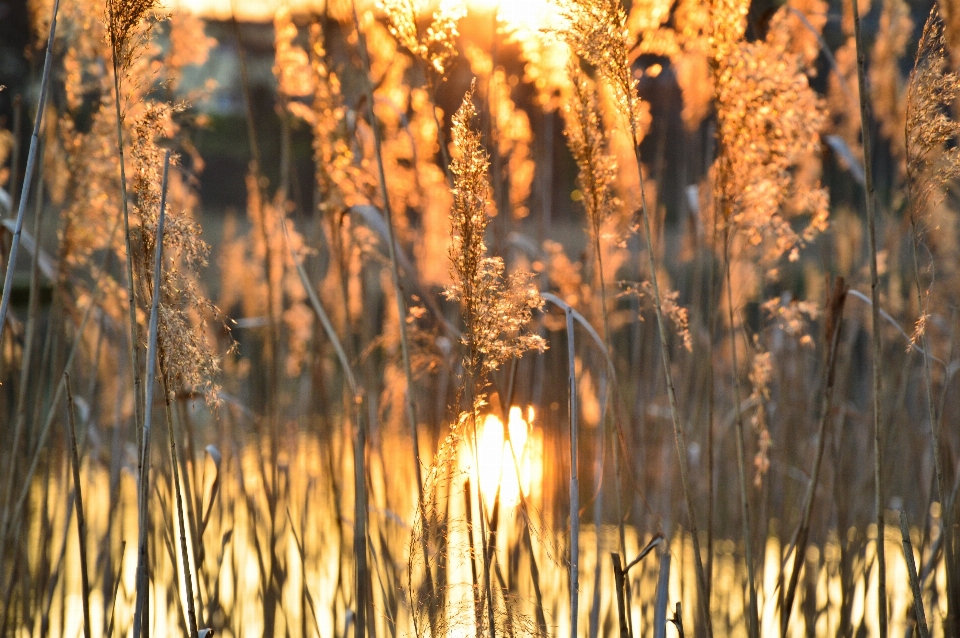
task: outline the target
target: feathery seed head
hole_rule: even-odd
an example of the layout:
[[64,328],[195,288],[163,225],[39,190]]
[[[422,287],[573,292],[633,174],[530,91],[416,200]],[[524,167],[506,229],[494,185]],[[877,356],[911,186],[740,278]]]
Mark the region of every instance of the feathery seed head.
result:
[[419,34],[417,23],[419,8],[414,0],[380,0],[378,4],[387,15],[390,32],[402,46],[415,56],[424,61],[437,80],[443,77],[457,53],[455,42],[458,36],[457,23],[467,13],[463,3],[452,0],[442,0],[423,36]]
[[568,146],[578,166],[579,171],[578,184],[581,190],[592,237],[596,238],[605,221],[621,206],[614,192],[617,176],[617,162],[608,152],[609,135],[603,123],[595,85],[577,65],[571,63],[569,72],[572,80],[572,99],[566,103],[563,111],[566,123],[565,130]]
[[960,177],[960,153],[956,145],[960,138],[960,123],[950,117],[950,111],[960,93],[960,74],[948,70],[949,59],[944,36],[944,27],[935,5],[926,23],[918,51],[915,66],[910,79],[907,96],[905,136],[908,184],[911,200],[911,214],[918,217],[923,215],[943,198],[947,184]]
[[576,55],[597,69],[598,74],[611,88],[616,108],[627,121],[637,144],[645,117],[636,88],[637,82],[633,75],[629,52],[630,48],[630,34],[626,24],[627,16],[619,0],[555,0],[566,24],[557,31]]
[[474,86],[465,96],[461,107],[453,117],[453,141],[456,154],[451,164],[454,180],[451,222],[453,241],[450,252],[452,283],[444,290],[447,297],[460,302],[467,329],[463,339],[468,351],[464,365],[482,375],[499,367],[502,363],[531,349],[544,350],[545,344],[540,336],[522,334],[521,329],[530,321],[533,310],[541,307],[543,303],[528,273],[518,272],[507,278],[503,259],[488,256],[484,236],[488,222],[487,210],[489,206],[488,159],[481,143],[479,134],[470,124],[476,112],[472,101]]
[[129,69],[136,54],[137,32],[145,18],[152,12],[157,10],[160,5],[158,0],[107,0],[106,7],[105,23],[107,28],[107,34],[117,68],[125,70]]
[[[718,63],[715,70],[716,100],[720,154],[715,165],[716,197],[722,217],[744,231],[748,245],[762,247],[767,262],[789,253],[794,259],[798,247],[826,228],[827,198],[815,176],[810,183],[802,183],[798,169],[819,149],[819,133],[825,121],[823,104],[809,84],[800,55],[788,53],[783,32],[789,28],[782,8],[774,17],[766,39],[758,42],[738,42]],[[810,215],[808,229],[797,234],[785,215]]]

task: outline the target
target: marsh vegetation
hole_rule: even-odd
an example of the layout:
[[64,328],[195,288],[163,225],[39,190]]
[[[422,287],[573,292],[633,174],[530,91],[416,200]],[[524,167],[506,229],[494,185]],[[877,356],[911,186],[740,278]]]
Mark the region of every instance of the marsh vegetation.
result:
[[[0,635],[397,636],[960,636],[960,453],[957,332],[960,289],[960,11],[950,1],[548,0],[526,3],[329,0],[312,11],[275,10],[269,128],[257,104],[240,24],[222,23],[220,44],[205,34],[203,18],[145,0],[31,2],[33,77],[0,135],[3,287],[0,323]],[[215,86],[193,82],[212,47],[235,46],[244,162],[244,207],[228,210],[199,196],[213,116],[205,106]]]

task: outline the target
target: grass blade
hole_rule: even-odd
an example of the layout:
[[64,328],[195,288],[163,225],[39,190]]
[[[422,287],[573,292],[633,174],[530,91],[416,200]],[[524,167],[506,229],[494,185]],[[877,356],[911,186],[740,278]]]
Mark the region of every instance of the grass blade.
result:
[[870,91],[867,82],[865,64],[866,46],[862,32],[859,2],[853,1],[852,7],[857,60],[857,69],[862,139],[864,160],[863,164],[868,236],[871,290],[873,364],[873,390],[875,513],[877,527],[878,597],[879,632],[881,638],[888,638],[888,625],[886,594],[885,529],[882,474],[883,458],[880,405],[882,388],[882,357],[880,327],[880,299],[876,229],[876,199],[873,172],[873,155],[872,151]]
[[929,638],[929,633],[926,621],[922,596],[922,592],[918,576],[916,564],[909,529],[906,513],[901,510],[899,517],[903,548],[908,570],[909,577],[914,600],[917,627],[920,638]]
[[12,293],[12,284],[27,202],[39,151],[39,135],[42,124],[48,92],[49,82],[52,71],[52,51],[56,30],[59,0],[54,0],[45,56],[38,103],[27,159],[27,164],[20,198],[18,204],[16,223],[10,250],[0,303],[0,346],[2,346],[5,333],[6,318]]
[[[160,284],[160,275],[162,260],[162,243],[165,218],[165,203],[166,189],[162,188],[155,254],[153,296],[149,321],[149,336],[146,366],[145,408],[140,453],[140,469],[138,499],[139,525],[136,582],[136,601],[134,625],[134,638],[138,638],[149,620],[144,617],[145,607],[149,593],[147,565],[149,474],[149,465],[156,362],[157,358]],[[164,162],[164,184],[166,183],[170,154],[167,149]]]
[[89,601],[90,597],[90,585],[88,569],[86,540],[87,536],[87,530],[83,506],[80,476],[80,457],[78,449],[75,421],[74,399],[70,384],[69,373],[64,372],[67,396],[67,421],[70,450],[69,454],[75,495],[74,503],[77,522],[77,527],[82,594],[82,602],[84,637],[92,638]]

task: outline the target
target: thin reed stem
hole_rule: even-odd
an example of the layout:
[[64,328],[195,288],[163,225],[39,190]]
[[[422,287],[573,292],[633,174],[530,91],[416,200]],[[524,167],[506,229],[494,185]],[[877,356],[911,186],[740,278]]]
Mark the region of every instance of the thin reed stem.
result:
[[[136,578],[136,602],[134,622],[134,638],[138,638],[149,621],[145,616],[145,607],[149,593],[148,572],[147,565],[149,479],[152,420],[158,344],[160,287],[162,259],[162,243],[165,218],[167,178],[171,151],[167,150],[165,154],[158,227],[156,232],[153,292],[149,321],[146,369],[146,381],[144,405],[145,409],[140,452],[140,466],[141,470],[138,487],[138,516],[139,524]],[[192,627],[192,636],[196,633],[196,627]]]
[[88,568],[86,543],[87,533],[86,521],[84,513],[80,475],[80,457],[77,440],[75,421],[75,411],[73,394],[70,384],[69,374],[65,371],[64,376],[67,398],[67,421],[70,450],[69,454],[75,493],[74,504],[77,523],[77,528],[82,595],[82,605],[84,634],[85,638],[92,638],[89,601],[90,597],[90,584]]
[[[139,437],[143,431],[144,409],[142,395],[142,381],[139,360],[139,333],[137,320],[131,232],[129,216],[129,201],[125,168],[123,129],[124,118],[121,107],[120,84],[120,62],[117,56],[121,44],[114,39],[113,29],[111,29],[111,45],[118,158],[119,166],[119,179],[125,247],[126,286],[130,335],[130,354],[134,386],[134,403],[135,431]],[[113,15],[114,5],[108,0],[107,6],[111,23],[118,18]],[[138,472],[142,472],[142,468],[138,468]]]
[[354,477],[355,499],[354,549],[356,564],[356,637],[361,638],[366,635],[366,594],[369,578],[366,553],[367,502],[364,455],[366,444],[365,425],[363,421],[362,412],[364,400],[363,391],[357,380],[345,350],[299,258],[293,251],[290,242],[285,218],[281,217],[281,223],[286,243],[312,307],[327,335],[333,345],[344,372],[350,391],[356,429],[354,437]]
[[52,51],[56,28],[60,0],[54,0],[48,37],[36,114],[28,154],[24,179],[18,205],[17,216],[0,301],[0,348],[5,334],[6,318],[13,289],[13,278],[28,198],[37,161],[39,149],[39,136],[42,125],[52,69]]
[[[707,340],[707,424],[707,499],[708,497],[706,564],[706,596],[710,599],[712,588],[716,495],[715,468],[716,464],[715,433],[714,421],[716,402],[714,358],[715,338],[717,331],[717,321],[720,314],[717,310],[717,278],[714,271],[715,263],[711,253],[708,274],[710,278],[708,297],[708,308],[710,316]],[[712,245],[716,246],[718,237],[719,221],[715,215],[712,233]]]
[[[465,370],[468,380],[466,384],[470,409],[470,440],[473,456],[474,471],[477,487],[477,496],[481,535],[483,592],[486,600],[487,620],[490,638],[495,638],[496,632],[494,598],[491,583],[491,558],[485,550],[489,539],[483,494],[481,489],[480,462],[478,446],[477,397],[480,393],[476,372],[471,365]],[[475,362],[479,360],[479,355],[471,339],[469,362]],[[474,334],[473,328],[469,324],[472,318],[468,316],[468,334]]]
[[826,430],[828,422],[832,415],[832,406],[833,392],[836,375],[836,366],[842,322],[842,315],[846,294],[844,281],[842,277],[835,282],[834,289],[826,305],[828,313],[826,323],[825,340],[828,345],[826,361],[826,376],[822,397],[815,458],[804,503],[802,518],[797,530],[794,545],[794,562],[787,589],[781,608],[781,635],[786,636],[788,629],[796,590],[809,536],[810,523],[823,455],[826,445]]
[[570,565],[569,569],[571,617],[571,638],[577,638],[577,629],[579,598],[579,490],[578,467],[578,410],[576,380],[574,328],[572,309],[568,306],[565,310],[567,341],[569,392],[570,448],[571,477],[570,482]]
[[677,402],[672,370],[672,361],[658,278],[654,244],[651,225],[645,195],[643,167],[641,158],[639,133],[633,115],[635,111],[634,104],[638,98],[631,89],[627,94],[627,111],[640,187],[641,213],[648,252],[648,263],[659,336],[661,345],[661,353],[679,463],[683,490],[688,513],[690,529],[693,544],[699,603],[703,620],[706,624],[706,637],[712,638],[713,633],[707,582],[701,554],[695,507],[688,475],[687,446]]
[[[36,189],[33,232],[34,250],[32,257],[28,306],[28,316],[25,331],[21,361],[18,393],[14,421],[14,436],[11,448],[3,503],[4,507],[0,532],[6,527],[10,510],[13,486],[20,459],[21,440],[26,423],[27,403],[31,388],[30,379],[33,369],[33,358],[34,342],[38,328],[40,295],[39,290],[40,232],[44,206],[43,187]],[[41,149],[41,159],[38,171],[43,171],[43,149]],[[37,181],[42,183],[42,177]]]
[[[358,39],[357,45],[366,75],[364,83],[369,121],[373,135],[378,180],[388,235],[387,239],[391,278],[397,310],[402,362],[406,385],[404,403],[411,436],[417,493],[417,504],[425,526],[428,520],[424,508],[423,480],[416,413],[413,393],[415,388],[410,356],[410,349],[407,331],[407,311],[405,295],[400,279],[392,206],[390,202],[383,159],[381,133],[375,112],[370,60],[365,35],[362,31],[354,2],[353,7],[354,24]],[[428,603],[431,607],[430,618],[435,618],[436,610],[432,608],[435,602],[434,589],[429,562],[428,533],[422,534],[422,550],[426,567],[424,574],[428,591]],[[437,122],[438,136],[442,136],[442,130]],[[436,119],[436,108],[432,109]]]
[[[181,487],[180,462],[174,431],[173,411],[169,399],[170,391],[167,385],[165,373],[161,373],[161,385],[164,391],[165,401],[165,411],[172,470],[171,480],[176,500],[178,529],[182,568],[184,578],[188,624],[191,638],[197,638],[199,628],[194,594],[193,575],[190,558],[190,548],[187,541],[186,524],[186,517]],[[162,238],[158,238],[157,261],[157,268],[154,273],[155,281],[158,281],[162,273],[160,272],[159,243]],[[162,356],[160,359],[161,371],[165,369]],[[162,233],[162,228],[158,231],[158,235]]]
[[112,638],[115,621],[116,605],[121,579],[123,563],[123,559],[125,554],[126,544],[126,540],[122,540],[117,565],[117,571],[114,575],[112,595],[109,602],[109,607],[110,611],[109,618],[105,634],[106,638]]
[[929,638],[929,631],[927,625],[922,597],[922,590],[918,575],[906,513],[901,510],[899,514],[899,519],[904,553],[913,597],[917,628],[920,638]]
[[[32,457],[30,465],[24,478],[20,494],[3,527],[0,531],[0,536],[4,545],[10,537],[11,532],[19,529],[20,517],[30,493],[32,480],[40,461],[41,453],[57,413],[57,407],[62,399],[65,389],[64,377],[61,375],[57,384],[47,412],[38,436],[35,451]],[[86,309],[76,331],[76,337],[68,353],[66,361],[63,367],[63,372],[70,372],[73,362],[82,342],[81,338],[93,309],[99,305],[105,292],[105,287],[98,286],[94,295]],[[119,217],[109,235],[111,242],[119,227]],[[102,266],[109,257],[109,253],[104,256]]]
[[748,487],[746,473],[743,418],[740,404],[742,393],[737,354],[737,336],[732,291],[730,245],[731,239],[728,226],[725,232],[724,252],[731,358],[732,375],[734,383],[734,394],[733,398],[736,430],[736,448],[742,523],[742,533],[745,550],[746,566],[748,573],[749,603],[748,629],[751,638],[759,638],[760,631],[755,578],[755,565],[754,561]]
[[[602,252],[600,239],[603,220],[600,217],[601,211],[595,210],[590,221],[590,233],[593,245],[596,275],[600,291],[600,301],[604,343],[612,361],[613,348],[609,317],[606,283],[603,268]],[[617,524],[619,536],[619,553],[626,558],[626,538],[621,479],[622,475],[620,441],[620,423],[616,420],[617,410],[603,410],[605,423],[612,419],[616,432],[612,432],[612,452],[614,464],[614,488],[616,499]],[[615,367],[611,370],[614,375],[612,381],[615,387],[619,388]],[[603,399],[604,405],[608,400],[615,400],[612,395],[605,395]],[[625,585],[628,598],[630,586],[629,579],[625,579]],[[628,615],[626,619],[628,628],[632,630],[632,620]]]
[[876,200],[873,170],[870,93],[865,69],[866,49],[862,32],[859,1],[853,0],[852,5],[856,51],[862,140],[864,159],[863,163],[870,266],[872,311],[874,451],[875,517],[877,527],[878,595],[878,614],[880,638],[888,638],[888,620],[886,596],[885,528],[883,501],[883,484],[882,480],[883,452],[880,406],[882,387],[881,375],[882,357],[879,313],[880,307],[876,228]]
[[[931,443],[938,497],[942,506],[947,498],[941,455],[941,427],[940,418],[933,399],[931,354],[926,329],[919,332],[919,344],[922,355],[925,395],[931,430]],[[912,248],[912,258],[914,270],[914,277],[919,311],[922,317],[927,313],[920,277],[920,271],[917,247],[921,241],[919,228],[915,216],[911,212]],[[952,595],[948,597],[948,620],[954,627],[960,610],[956,609],[956,599]],[[951,569],[946,569],[947,591],[953,593],[957,576]],[[941,533],[945,535],[947,543],[952,543],[953,525],[943,525]]]
[[[176,459],[183,481],[183,489],[186,495],[186,519],[190,533],[190,546],[194,560],[194,572],[197,578],[197,585],[195,589],[196,607],[202,611],[203,603],[200,579],[204,561],[203,535],[200,526],[199,514],[202,509],[202,484],[197,482],[196,471],[191,474],[191,467],[196,470],[196,465],[193,461],[196,457],[192,433],[192,423],[183,401],[178,400],[176,406],[177,423],[183,423],[182,436],[185,440],[182,453],[177,454]],[[198,614],[198,632],[201,619]],[[164,395],[170,397],[169,392]]]

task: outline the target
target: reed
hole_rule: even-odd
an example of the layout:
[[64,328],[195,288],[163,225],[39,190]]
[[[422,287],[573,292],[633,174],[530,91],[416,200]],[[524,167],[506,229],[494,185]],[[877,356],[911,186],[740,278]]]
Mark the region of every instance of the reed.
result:
[[48,94],[50,77],[52,72],[52,53],[59,9],[59,0],[54,0],[47,43],[36,114],[27,157],[27,161],[22,189],[18,202],[17,215],[7,262],[2,293],[0,297],[0,345],[3,345],[7,315],[9,308],[13,285],[13,277],[29,195],[36,166],[39,150],[39,140]]
[[[0,634],[256,636],[714,636],[819,633],[952,635],[958,617],[956,445],[957,306],[960,295],[956,87],[957,25],[943,2],[917,41],[903,0],[889,0],[868,19],[847,3],[836,21],[821,0],[805,0],[756,16],[747,2],[548,0],[534,25],[535,2],[487,12],[472,2],[329,2],[317,13],[277,12],[272,25],[246,23],[244,2],[225,25],[176,12],[166,17],[144,0],[61,0],[53,25],[36,17],[32,80],[48,97],[33,123],[32,151],[0,130],[0,184],[18,184],[17,211],[3,222],[8,304],[0,355],[0,445],[8,462],[0,476]],[[209,55],[237,57],[240,81],[206,101],[192,83]],[[899,511],[903,555],[884,553],[884,497]],[[246,199],[237,216],[208,195],[240,173]],[[31,254],[28,300],[25,262],[14,272],[14,252]],[[166,451],[154,449],[158,417],[166,426]],[[235,87],[237,111],[220,106]]]
[[[919,315],[910,343],[918,347],[922,355],[927,412],[931,430],[932,453],[937,493],[941,503],[946,502],[947,495],[942,458],[940,413],[934,403],[932,357],[926,327],[930,309],[929,299],[933,283],[924,288],[918,251],[924,244],[924,230],[933,208],[942,201],[944,190],[960,169],[956,159],[944,154],[944,148],[958,137],[960,126],[940,116],[942,107],[954,99],[955,89],[953,85],[956,75],[945,71],[947,66],[943,29],[939,13],[934,6],[924,27],[910,79],[906,100],[905,149],[910,224],[913,237],[911,254]],[[948,601],[949,617],[953,627],[958,628],[957,611],[960,601],[954,594]],[[956,575],[947,569],[948,592],[956,592]],[[952,529],[944,525],[942,533],[946,535],[946,543],[951,544]]]
[[829,346],[825,363],[825,373],[820,412],[816,449],[813,466],[810,474],[811,478],[804,500],[802,517],[797,529],[792,547],[794,558],[793,565],[781,607],[781,632],[785,634],[788,628],[802,564],[801,557],[805,555],[809,536],[812,512],[824,453],[827,443],[827,427],[832,414],[834,385],[836,380],[836,369],[846,292],[845,284],[843,278],[837,278],[825,305],[828,311],[824,337]]
[[[150,623],[145,615],[146,604],[149,596],[148,550],[150,457],[152,442],[152,428],[159,332],[159,310],[162,275],[163,228],[166,217],[166,179],[169,167],[169,150],[164,159],[164,179],[155,244],[155,256],[153,278],[153,290],[148,331],[149,338],[146,363],[145,410],[143,426],[142,443],[139,453],[141,470],[138,480],[138,512],[139,526],[137,562],[137,609],[135,625],[135,636],[144,631],[143,626]],[[191,637],[196,634],[195,620],[191,618]],[[173,447],[171,432],[171,448]]]
[[863,153],[864,182],[869,252],[872,322],[873,373],[874,469],[875,509],[877,529],[876,550],[878,569],[878,586],[877,590],[879,631],[882,638],[888,636],[888,616],[886,586],[886,569],[884,532],[885,528],[883,477],[883,433],[881,429],[882,351],[880,328],[880,296],[877,254],[876,221],[877,216],[875,187],[873,175],[873,150],[871,132],[871,112],[865,66],[865,45],[863,41],[859,4],[856,0],[852,5],[856,52]]
[[135,427],[139,437],[144,428],[145,408],[141,400],[142,384],[140,368],[140,334],[137,320],[133,255],[123,131],[124,119],[121,95],[122,76],[129,71],[137,54],[136,49],[135,33],[144,17],[156,5],[148,1],[111,1],[106,3],[106,21],[110,42],[116,124],[120,195],[126,255],[126,279],[130,341],[131,369],[134,383]]
[[74,487],[74,504],[77,523],[77,530],[81,578],[81,587],[84,637],[92,636],[89,599],[91,591],[87,559],[87,531],[86,520],[84,515],[80,474],[81,458],[76,433],[74,400],[69,379],[69,373],[64,373],[67,397],[67,414],[68,436],[70,448],[70,462]]
[[916,623],[918,634],[923,638],[927,638],[929,634],[925,614],[922,595],[922,590],[920,586],[908,522],[905,512],[901,511],[899,517],[902,541],[908,574],[914,599],[914,606]]
[[570,575],[571,638],[577,636],[577,627],[579,604],[579,554],[580,534],[579,511],[580,507],[579,494],[578,452],[577,399],[577,386],[575,359],[574,327],[572,309],[569,307],[565,308],[569,386],[570,442],[570,565],[569,571]]

